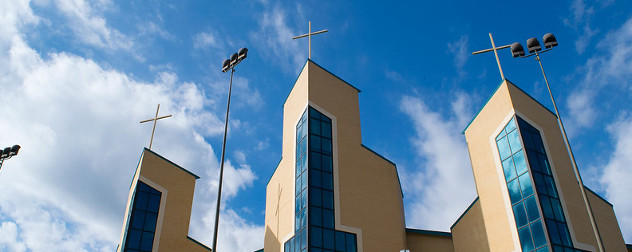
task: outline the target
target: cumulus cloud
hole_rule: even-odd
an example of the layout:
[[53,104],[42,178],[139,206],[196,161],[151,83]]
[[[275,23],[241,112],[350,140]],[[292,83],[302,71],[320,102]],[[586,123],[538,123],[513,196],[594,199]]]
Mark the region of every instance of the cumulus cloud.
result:
[[194,42],[194,47],[198,49],[213,48],[220,48],[222,47],[220,43],[216,38],[217,37],[214,32],[208,31],[204,32],[201,32],[195,35],[193,40]]
[[600,182],[605,186],[606,196],[614,206],[619,224],[624,236],[625,240],[629,242],[632,238],[632,201],[630,201],[629,193],[632,191],[632,185],[629,181],[632,176],[632,166],[629,165],[632,163],[632,136],[628,133],[632,131],[632,116],[631,111],[626,114],[621,115],[618,120],[607,128],[610,135],[616,144],[606,164],[603,168],[603,174]]
[[108,24],[106,19],[102,16],[102,12],[106,10],[113,5],[110,1],[101,1],[93,3],[81,0],[56,0],[51,3],[46,1],[41,1],[36,3],[43,4],[49,4],[56,7],[67,19],[67,24],[73,32],[75,37],[85,43],[102,49],[119,50],[117,49],[131,50],[134,44],[130,38]]
[[[465,140],[460,132],[471,115],[467,110],[469,98],[463,94],[456,94],[457,98],[453,101],[450,116],[432,109],[419,97],[404,96],[400,104],[400,109],[410,118],[414,125],[416,136],[410,140],[416,151],[418,160],[417,168],[405,170],[406,176],[400,176],[403,180],[402,185],[407,196],[406,208],[407,226],[438,230],[449,230],[450,225],[459,217],[476,196],[475,187]],[[426,216],[433,216],[431,219]]]
[[590,27],[590,17],[594,14],[595,10],[593,6],[587,6],[584,0],[574,0],[571,4],[570,9],[571,13],[571,17],[563,19],[565,25],[574,29],[580,34],[575,42],[575,48],[578,54],[582,54],[585,50],[588,45],[591,41],[592,37],[599,32]]
[[[283,6],[277,3],[274,7],[268,8],[262,15],[259,20],[260,27],[260,31],[254,32],[250,34],[251,40],[261,44],[258,46],[263,49],[260,51],[264,54],[264,58],[268,58],[272,59],[279,64],[279,69],[296,69],[296,72],[301,71],[295,66],[302,66],[307,58],[307,48],[305,48],[306,43],[301,43],[292,39],[295,35],[304,34],[289,25],[293,20],[288,20],[288,16]],[[297,16],[294,20],[305,20],[303,17]],[[300,13],[300,5],[297,4],[298,13]]]
[[[592,130],[598,126],[606,129],[612,140],[612,146],[608,146],[610,156],[603,159],[609,160],[602,169],[601,163],[591,165],[603,173],[598,175],[596,188],[605,188],[606,197],[614,204],[618,219],[626,240],[632,240],[632,229],[628,228],[632,222],[632,206],[626,194],[630,189],[629,182],[623,180],[632,176],[632,171],[625,165],[630,163],[630,147],[632,141],[625,133],[631,129],[630,107],[625,105],[630,103],[630,93],[632,93],[632,54],[632,19],[628,19],[620,28],[608,32],[604,39],[596,44],[597,53],[587,61],[585,65],[577,70],[582,79],[569,96],[566,102],[569,112],[567,127],[570,136],[584,130]],[[613,118],[606,117],[607,114],[621,115]],[[609,113],[598,113],[598,111],[609,111]]]
[[[594,99],[600,94],[608,94],[609,98],[607,103],[611,102],[621,95],[632,90],[632,84],[629,79],[632,79],[632,19],[629,19],[619,28],[608,33],[602,41],[598,42],[597,47],[599,52],[589,59],[584,66],[580,67],[577,71],[583,77],[579,82],[578,88],[574,89],[569,96],[566,102],[570,115],[569,132],[571,135],[582,128],[587,127],[591,127],[599,115],[594,109],[600,101]],[[629,101],[629,97],[622,97],[627,100]],[[606,88],[612,89],[608,92]],[[612,92],[614,89],[619,91]]]
[[[143,146],[148,144],[151,125],[138,122],[153,116],[156,104],[161,104],[161,114],[173,114],[172,118],[159,121],[152,149],[202,177],[198,182],[194,199],[195,223],[207,216],[214,216],[214,208],[207,207],[203,202],[214,202],[217,190],[218,158],[205,137],[219,137],[223,132],[223,122],[217,115],[206,110],[206,105],[214,103],[193,83],[180,81],[176,73],[168,70],[157,72],[153,81],[137,80],[114,69],[106,68],[89,59],[64,52],[53,53],[43,57],[24,41],[23,27],[37,24],[41,18],[33,14],[27,1],[11,1],[0,12],[0,31],[6,32],[0,38],[0,104],[11,104],[0,121],[0,140],[4,145],[20,144],[22,148],[19,155],[4,163],[0,175],[0,251],[111,251],[115,249],[120,233],[129,186]],[[118,44],[116,35],[107,32],[107,22],[94,14],[90,6],[83,1],[61,2],[59,8],[86,22],[81,32],[92,33],[91,43],[109,48],[127,48]],[[225,179],[226,199],[234,197],[239,191],[251,186],[256,177],[243,156],[235,167],[228,159]],[[244,236],[262,228],[230,215],[231,208],[223,208],[228,214],[222,220],[226,227],[235,227],[230,232]],[[224,251],[240,251],[262,244],[262,238],[230,243]],[[208,234],[210,229],[200,228]]]
[[448,43],[448,49],[450,54],[454,57],[453,62],[458,74],[459,78],[463,78],[466,74],[463,68],[468,59],[470,55],[468,51],[468,42],[469,38],[467,35],[463,35],[456,41]]

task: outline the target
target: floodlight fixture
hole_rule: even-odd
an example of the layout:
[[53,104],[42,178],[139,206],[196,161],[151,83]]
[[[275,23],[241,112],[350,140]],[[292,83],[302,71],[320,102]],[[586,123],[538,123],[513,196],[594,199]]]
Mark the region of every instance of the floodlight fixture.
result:
[[544,35],[543,38],[544,45],[546,49],[549,49],[558,45],[558,43],[555,37],[552,33],[548,33]]
[[231,66],[233,66],[237,65],[238,61],[237,62],[238,56],[238,54],[237,53],[233,53],[230,57],[230,62]]
[[534,53],[540,51],[541,49],[541,47],[537,39],[535,37],[527,40],[527,46],[530,53]]
[[14,156],[18,154],[19,150],[21,147],[18,145],[14,145],[11,149],[10,153],[9,154],[10,156]]
[[515,58],[517,57],[521,57],[525,56],[525,52],[523,47],[520,43],[516,42],[512,44],[511,47],[512,56]]
[[1,156],[0,157],[1,158],[8,158],[11,151],[11,147],[8,147],[4,148],[4,149]]
[[223,62],[222,67],[222,72],[225,72],[229,70],[230,68],[230,61],[229,59],[225,59]]
[[229,88],[225,121],[225,125],[224,132],[222,150],[221,155],[219,180],[217,201],[216,206],[216,216],[215,220],[213,242],[212,247],[212,251],[216,251],[217,245],[218,228],[221,198],[223,175],[224,164],[226,145],[227,134],[229,118],[230,101],[231,101],[233,75],[235,71],[235,66],[247,57],[248,48],[241,48],[237,53],[233,53],[230,58],[223,61],[222,66],[222,72],[227,72],[229,69],[231,73]]
[[0,149],[0,170],[4,161],[4,160],[9,159],[14,156],[18,154],[20,147],[19,145],[15,145],[11,147],[7,147],[3,149]]
[[247,57],[247,55],[248,49],[246,48],[241,48],[240,50],[239,48],[238,55],[238,60],[241,61]]

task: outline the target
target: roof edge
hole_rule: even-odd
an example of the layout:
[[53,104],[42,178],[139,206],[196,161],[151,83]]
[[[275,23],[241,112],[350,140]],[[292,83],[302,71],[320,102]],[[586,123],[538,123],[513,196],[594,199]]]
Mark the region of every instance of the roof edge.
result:
[[361,144],[362,147],[376,155],[384,160],[388,162],[394,166],[398,181],[402,198],[404,198],[403,190],[401,184],[401,182],[396,164],[378,153],[368,147],[363,144]]
[[584,188],[593,194],[597,197],[602,200],[606,203],[612,207],[614,207],[613,204],[612,204],[607,200],[603,197],[585,185],[584,184]]
[[548,108],[541,103],[536,99],[518,86],[509,80],[505,78],[501,82],[492,94],[485,103],[468,124],[463,130],[460,134],[465,134],[465,132],[477,117],[482,111],[489,102],[494,95],[500,88],[505,81],[509,84],[515,87],[534,101],[557,118],[557,115]]
[[314,60],[308,59],[307,62],[310,62],[317,66],[325,71],[338,79],[349,86],[353,88],[359,93],[362,91],[351,84],[341,78],[335,74],[334,74],[325,68],[313,61]]
[[474,200],[468,207],[454,223],[450,228],[451,231],[458,223],[469,211],[473,206],[479,199],[478,195]]
[[187,239],[201,246],[209,251],[212,251],[212,249],[198,241],[191,237],[187,235]]
[[501,82],[489,97],[485,103],[474,116],[461,133],[461,134],[465,134],[465,132],[469,127],[482,111],[485,107],[491,100],[491,99],[495,93],[499,90],[502,85],[507,79],[503,79]]
[[195,179],[199,179],[200,177],[197,175],[191,172],[177,164],[166,158],[149,149],[145,147],[144,150],[145,150],[166,161],[178,168],[193,176]]
[[407,228],[405,229],[406,233],[412,233],[430,235],[439,236],[450,237],[451,239],[453,233],[440,231],[429,230],[415,229],[409,228]]

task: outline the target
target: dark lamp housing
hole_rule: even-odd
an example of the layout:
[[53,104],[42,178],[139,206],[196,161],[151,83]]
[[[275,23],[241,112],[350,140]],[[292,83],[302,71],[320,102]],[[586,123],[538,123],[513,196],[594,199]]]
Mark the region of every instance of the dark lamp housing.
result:
[[222,67],[222,72],[225,72],[229,70],[230,68],[230,61],[229,59],[225,59],[223,62]]
[[233,54],[232,54],[230,58],[230,62],[231,66],[235,66],[237,63],[238,55],[239,54],[235,53]]
[[238,55],[238,60],[240,61],[246,58],[247,56],[248,49],[246,48],[241,48],[240,50],[239,48]]
[[534,52],[542,50],[541,49],[541,47],[537,39],[535,38],[531,38],[527,40],[527,46],[530,53],[534,53]]
[[14,145],[11,149],[9,155],[14,156],[18,154],[19,150],[21,147],[18,145]]
[[514,58],[519,57],[525,56],[525,52],[523,47],[520,43],[516,42],[511,45],[511,49],[512,55]]
[[0,158],[5,158],[9,157],[10,151],[11,151],[11,147],[7,147],[2,151],[2,155],[1,153]]
[[548,33],[543,36],[543,40],[545,48],[548,49],[554,47],[558,45],[558,43],[555,37],[552,33]]

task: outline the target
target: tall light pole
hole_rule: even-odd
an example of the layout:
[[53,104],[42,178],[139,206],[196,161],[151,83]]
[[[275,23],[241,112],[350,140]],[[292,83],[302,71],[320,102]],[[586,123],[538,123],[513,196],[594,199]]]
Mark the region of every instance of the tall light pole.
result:
[[514,58],[518,57],[525,58],[535,55],[535,58],[538,62],[544,77],[545,82],[553,104],[557,118],[557,121],[563,137],[569,157],[570,157],[572,166],[577,180],[580,186],[583,199],[588,212],[589,217],[597,243],[599,251],[604,251],[604,249],[599,231],[595,221],[590,203],[587,198],[584,185],[580,174],[564,127],[549,84],[548,79],[544,71],[542,63],[540,58],[540,54],[549,51],[554,47],[558,45],[558,43],[554,35],[550,33],[543,35],[543,39],[545,50],[541,51],[542,49],[539,42],[535,37],[527,40],[527,46],[530,54],[525,56],[525,52],[521,44],[517,42],[512,44],[511,47],[512,54]]
[[14,156],[17,155],[21,147],[18,145],[13,145],[15,146],[3,148],[5,149],[4,150],[0,149],[0,170],[4,161],[4,160],[9,159]]
[[232,86],[233,75],[235,71],[234,67],[247,57],[248,48],[242,48],[236,53],[232,54],[230,58],[223,61],[222,68],[222,72],[226,72],[229,70],[231,71],[226,114],[225,121],[225,125],[221,157],[220,166],[220,170],[218,192],[216,207],[216,216],[215,220],[213,242],[212,247],[212,251],[216,252],[219,220],[220,206],[222,186],[223,177],[223,173],[225,154],[227,134],[229,114],[230,102],[231,98]]

